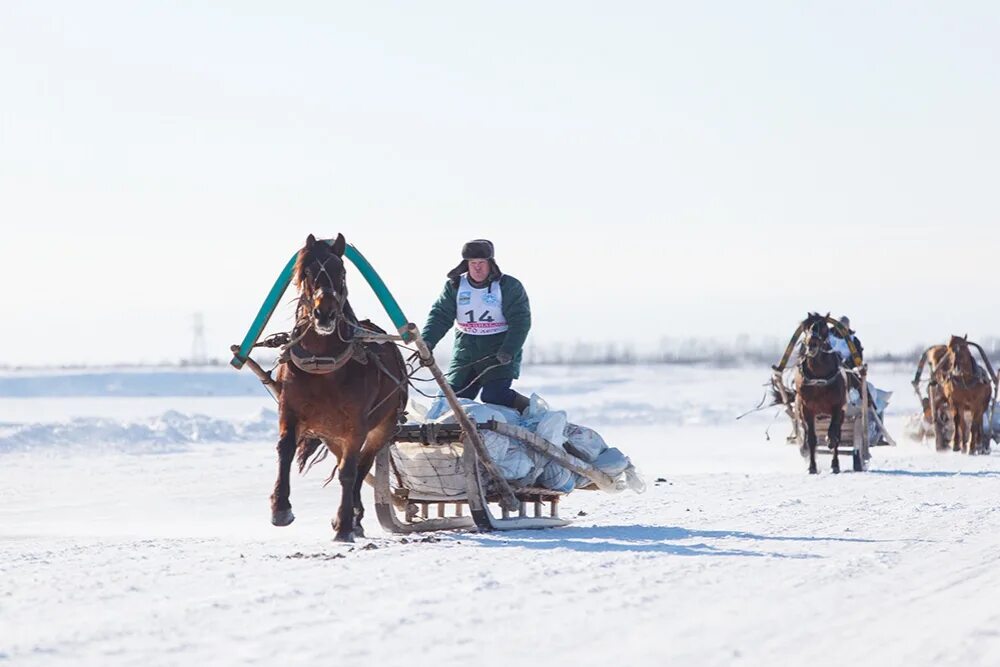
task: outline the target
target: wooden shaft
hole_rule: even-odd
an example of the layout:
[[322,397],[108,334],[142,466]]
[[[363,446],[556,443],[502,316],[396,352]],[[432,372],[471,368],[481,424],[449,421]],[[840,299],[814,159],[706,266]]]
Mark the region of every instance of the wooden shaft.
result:
[[591,480],[603,491],[615,492],[624,490],[625,486],[617,484],[613,478],[594,466],[574,456],[528,429],[510,424],[490,421],[488,428],[502,435],[515,438],[556,461],[564,467]]
[[[918,362],[918,364],[912,384],[918,397],[922,400],[922,397],[919,390],[919,385],[921,378],[923,369],[927,359],[928,354],[932,348],[927,348],[922,354]],[[933,373],[930,380],[933,381]]]
[[399,329],[404,336],[412,336],[412,341],[416,346],[422,362],[429,369],[445,397],[459,424],[472,444],[483,467],[498,486],[501,507],[510,510],[517,510],[518,502],[509,484],[487,452],[479,431],[462,408],[454,391],[449,384],[435,361],[432,353],[422,338],[419,330],[412,322]]
[[[878,415],[877,410],[873,407],[871,415],[883,436],[890,445],[895,446],[898,445],[891,436],[885,427]],[[922,419],[922,412],[921,417]]]
[[793,350],[795,344],[798,340],[803,330],[803,325],[800,324],[791,338],[781,359],[777,365],[772,367],[772,369],[780,373],[784,370]]
[[[273,379],[271,375],[267,372],[253,359],[248,356],[241,362],[248,366],[251,370],[261,381],[272,396],[277,400],[280,393],[280,387]],[[240,349],[239,345],[234,345],[230,347],[234,355],[238,353]]]
[[969,343],[977,348],[983,360],[993,384],[993,390],[992,399],[988,411],[989,433],[987,437],[987,445],[989,442],[989,438],[994,438],[993,427],[994,414],[997,400],[998,392],[1000,389],[1000,379],[994,371],[985,350],[978,343]]
[[862,437],[861,448],[862,462],[867,459],[869,448],[868,416],[869,406],[869,400],[866,377],[867,369],[866,365],[862,365],[859,369],[859,377],[861,385],[862,429]]
[[782,398],[782,403],[786,411],[793,423],[793,428],[797,442],[800,437],[800,432],[799,421],[796,417],[793,407],[790,403],[788,394],[784,385],[781,371],[775,369],[774,377],[774,381]]

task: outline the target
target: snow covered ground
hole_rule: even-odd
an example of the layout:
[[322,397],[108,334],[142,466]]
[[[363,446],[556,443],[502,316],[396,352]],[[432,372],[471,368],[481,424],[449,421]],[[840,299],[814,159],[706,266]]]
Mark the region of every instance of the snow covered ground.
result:
[[909,384],[912,368],[874,367],[871,379],[896,393],[886,419],[900,445],[875,450],[870,473],[831,475],[824,456],[820,476],[808,476],[797,450],[783,443],[789,424],[773,409],[734,420],[759,402],[768,373],[764,368],[634,367],[529,367],[520,383],[627,453],[645,474],[650,489],[643,496],[575,492],[562,509],[577,522],[566,529],[489,534],[461,533],[403,539],[383,533],[370,510],[366,538],[351,546],[332,544],[330,523],[339,495],[336,483],[322,489],[331,461],[292,481],[296,523],[282,530],[269,525],[268,497],[274,476],[274,404],[246,371],[9,374],[0,378],[0,664],[37,665],[285,664],[390,665],[456,664],[705,665],[837,664],[1000,665],[1000,458],[940,454],[903,436],[904,421],[917,407]]

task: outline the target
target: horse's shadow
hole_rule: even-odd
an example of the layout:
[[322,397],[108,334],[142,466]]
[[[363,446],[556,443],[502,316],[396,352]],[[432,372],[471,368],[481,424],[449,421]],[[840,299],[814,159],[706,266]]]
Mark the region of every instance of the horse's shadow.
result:
[[513,531],[486,535],[474,534],[462,537],[488,548],[518,547],[541,550],[564,549],[581,552],[602,553],[659,553],[682,556],[733,556],[802,559],[823,558],[818,554],[793,553],[720,547],[704,543],[677,544],[678,541],[702,538],[789,542],[832,542],[875,543],[881,541],[872,539],[815,536],[770,536],[738,531],[692,530],[674,526],[570,526],[548,531]]

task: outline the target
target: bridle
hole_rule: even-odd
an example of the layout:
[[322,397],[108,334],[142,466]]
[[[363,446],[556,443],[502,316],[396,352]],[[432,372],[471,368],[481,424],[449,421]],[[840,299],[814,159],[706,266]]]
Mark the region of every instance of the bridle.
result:
[[837,354],[829,343],[828,335],[820,344],[811,349],[809,343],[815,338],[821,337],[814,330],[815,324],[806,330],[806,336],[800,351],[799,368],[803,378],[803,384],[807,386],[824,386],[834,383],[842,373],[842,370],[838,355],[838,361],[832,374],[827,377],[810,377],[806,365],[807,360],[816,358],[822,354]]
[[[346,281],[342,281],[343,288],[338,291],[334,277],[327,268],[327,263],[337,256],[331,255],[322,260],[313,259],[320,266],[316,276],[312,277],[307,274],[302,293],[300,304],[304,313],[297,325],[306,324],[306,330],[310,327],[315,328],[316,313],[318,309],[313,307],[317,289],[322,297],[329,294],[334,303],[334,311],[330,314],[331,326],[339,332],[339,325],[345,318],[344,312],[348,297]],[[326,277],[326,281],[329,285],[328,290],[321,282],[322,275]]]
[[828,336],[818,345],[816,345],[814,349],[810,349],[810,341],[820,336],[814,330],[815,325],[806,330],[807,334],[803,343],[800,353],[800,358],[814,358],[824,353],[835,353],[834,349],[830,346]]
[[[319,265],[318,274],[313,278],[307,270],[300,297],[298,318],[291,339],[283,348],[282,359],[286,359],[301,370],[313,374],[328,374],[340,369],[352,360],[367,364],[368,356],[364,347],[355,337],[354,331],[359,327],[346,316],[347,292],[346,281],[340,290],[336,289],[334,277],[327,269],[327,263],[336,256],[331,255],[322,260],[314,259]],[[316,327],[316,313],[318,309],[314,307],[317,289],[322,296],[328,295],[326,288],[321,284],[314,288],[313,283],[320,283],[320,277],[325,275],[329,285],[329,295],[333,300],[335,306],[330,316],[330,325],[341,341],[347,344],[344,350],[333,356],[316,355],[308,351],[301,345],[301,341],[310,330],[314,330],[323,335]],[[349,331],[346,338],[341,332],[341,323],[347,324]]]

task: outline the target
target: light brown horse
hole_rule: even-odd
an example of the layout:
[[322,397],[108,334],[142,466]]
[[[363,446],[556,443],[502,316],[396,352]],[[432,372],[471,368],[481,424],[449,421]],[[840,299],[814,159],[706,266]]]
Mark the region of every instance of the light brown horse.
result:
[[[977,365],[969,348],[968,337],[952,336],[947,347],[947,352],[938,369],[939,380],[944,397],[950,409],[954,427],[952,446],[953,451],[962,451],[971,455],[980,453],[983,442],[983,418],[989,408],[992,395],[991,381],[986,371]],[[966,422],[967,411],[971,419],[971,425]]]
[[358,323],[348,302],[343,258],[346,242],[340,234],[332,246],[309,235],[295,262],[294,278],[300,294],[295,327],[276,377],[279,388],[279,408],[278,475],[271,498],[272,524],[286,527],[294,520],[290,500],[290,468],[298,447],[300,468],[323,442],[337,458],[342,495],[339,510],[332,523],[338,541],[352,542],[355,535],[364,536],[361,523],[364,513],[359,492],[379,450],[387,444],[395,432],[406,404],[407,390],[405,364],[397,346],[390,343],[359,342],[358,336],[371,331],[383,332],[369,322]]
[[952,429],[950,418],[950,411],[942,387],[947,370],[945,365],[948,357],[948,345],[937,345],[929,348],[920,357],[913,385],[919,394],[919,385],[924,365],[929,365],[930,371],[930,378],[926,397],[921,397],[922,408],[925,421],[933,426],[936,439],[936,448],[943,451],[949,449],[947,440]]

